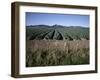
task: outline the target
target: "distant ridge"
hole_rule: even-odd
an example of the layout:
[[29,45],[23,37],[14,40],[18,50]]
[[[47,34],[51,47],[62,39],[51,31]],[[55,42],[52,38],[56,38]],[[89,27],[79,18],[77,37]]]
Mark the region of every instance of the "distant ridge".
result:
[[25,27],[35,27],[48,28],[64,28],[68,27],[75,28],[87,28],[89,27],[77,26],[65,26],[56,24],[52,25],[47,25],[42,24],[38,25],[29,25]]

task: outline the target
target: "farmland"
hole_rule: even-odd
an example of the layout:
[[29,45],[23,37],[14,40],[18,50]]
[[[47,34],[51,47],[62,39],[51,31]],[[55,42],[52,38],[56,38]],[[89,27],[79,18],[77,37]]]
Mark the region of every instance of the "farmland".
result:
[[33,25],[31,26],[27,26],[26,29],[26,65],[27,67],[44,66],[49,66],[66,65],[76,65],[89,64],[89,28],[82,27],[78,26],[70,26],[68,27],[60,25],[55,25],[51,26],[45,25]]
[[89,28],[77,27],[72,27],[74,26],[68,27],[67,27],[59,25],[48,26],[46,25],[37,25],[35,26],[27,26],[26,31],[26,38],[30,40],[35,40],[33,39],[42,40],[44,39],[49,40],[47,39],[55,40],[53,39],[58,40],[66,40],[64,39],[69,40],[75,40],[73,39],[78,40],[85,39],[89,40]]

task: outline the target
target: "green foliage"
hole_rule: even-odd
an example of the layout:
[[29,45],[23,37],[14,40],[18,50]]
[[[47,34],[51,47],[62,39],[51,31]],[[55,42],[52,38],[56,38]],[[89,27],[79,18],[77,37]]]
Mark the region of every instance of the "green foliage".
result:
[[80,49],[76,51],[70,50],[68,52],[59,50],[58,49],[54,50],[50,49],[51,50],[37,50],[33,52],[29,53],[27,53],[26,60],[27,61],[26,65],[27,67],[42,66],[50,66],[65,65],[74,65],[85,64],[89,64],[89,55],[87,54],[89,50],[90,49],[84,50],[86,49]]
[[33,26],[35,27],[29,27],[29,25],[26,29],[26,39],[29,40],[35,40],[33,39],[40,40],[46,39],[49,40],[47,39],[54,40],[66,40],[64,39],[69,40],[79,40],[84,39],[89,40],[89,28],[77,27],[63,27],[59,26],[61,27],[57,26],[49,27],[45,27],[45,24],[43,27],[41,24],[41,27],[37,27]]

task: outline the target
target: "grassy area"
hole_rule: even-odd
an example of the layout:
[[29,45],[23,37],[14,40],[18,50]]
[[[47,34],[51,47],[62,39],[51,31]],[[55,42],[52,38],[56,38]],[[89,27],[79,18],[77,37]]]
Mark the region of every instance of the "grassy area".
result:
[[89,64],[89,28],[87,28],[79,26],[69,26],[55,25],[51,26],[45,25],[35,25],[31,26],[26,26],[26,65],[27,67],[44,66],[49,66],[66,65],[76,65]]
[[74,41],[62,40],[27,40],[26,43],[26,66],[28,67],[43,66],[50,66],[65,65],[74,65],[89,64],[89,40],[74,40],[76,41],[72,40]]

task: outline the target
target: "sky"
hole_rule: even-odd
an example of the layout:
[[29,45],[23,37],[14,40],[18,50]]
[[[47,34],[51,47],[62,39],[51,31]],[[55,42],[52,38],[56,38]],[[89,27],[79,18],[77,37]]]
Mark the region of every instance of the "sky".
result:
[[55,25],[56,24],[66,26],[76,26],[89,27],[89,15],[83,15],[69,14],[57,14],[51,13],[53,14],[47,13],[40,13],[26,12],[26,23],[27,27],[29,25],[42,25],[40,24],[49,25]]

